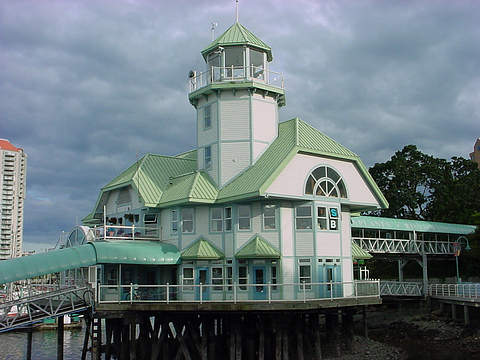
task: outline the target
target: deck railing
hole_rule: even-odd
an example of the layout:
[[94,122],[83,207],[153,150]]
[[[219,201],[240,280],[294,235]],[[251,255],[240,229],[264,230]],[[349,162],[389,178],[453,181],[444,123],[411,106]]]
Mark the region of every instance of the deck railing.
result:
[[252,81],[262,83],[279,88],[284,89],[284,79],[282,74],[274,71],[264,69],[263,67],[248,66],[230,66],[226,67],[211,67],[211,69],[207,71],[198,73],[193,73],[189,80],[189,91],[193,92],[210,84],[226,82],[243,81]]
[[429,241],[405,239],[366,238],[365,237],[353,237],[352,240],[363,249],[369,252],[376,253],[403,253],[426,254],[454,254],[454,241]]
[[168,284],[156,285],[140,285],[136,284],[122,285],[98,285],[96,299],[97,303],[129,303],[144,302],[167,303],[198,303],[219,302],[223,303],[258,302],[268,303],[279,302],[308,302],[329,299],[375,297],[380,297],[380,280],[361,280],[363,281],[315,283],[292,283],[274,284],[270,283],[258,284],[218,284],[172,285]]
[[480,283],[468,283],[464,284],[460,283],[461,284],[430,284],[428,288],[428,292],[429,296],[452,297],[456,298],[471,299],[480,299]]
[[93,227],[93,231],[95,235],[95,240],[161,240],[161,233],[160,229],[156,228],[148,227],[143,227],[132,225],[101,225]]

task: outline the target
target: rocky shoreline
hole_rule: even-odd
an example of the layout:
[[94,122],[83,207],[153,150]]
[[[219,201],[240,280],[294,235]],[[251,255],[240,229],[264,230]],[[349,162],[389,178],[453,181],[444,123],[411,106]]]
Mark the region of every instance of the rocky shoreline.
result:
[[383,308],[374,310],[369,313],[369,339],[359,336],[354,337],[352,353],[344,354],[340,359],[351,360],[367,360],[371,359],[386,360],[471,360],[480,359],[480,328],[478,322],[474,322],[471,326],[466,328],[460,323],[454,322],[443,314],[436,312],[430,313],[420,307],[402,310],[401,311]]

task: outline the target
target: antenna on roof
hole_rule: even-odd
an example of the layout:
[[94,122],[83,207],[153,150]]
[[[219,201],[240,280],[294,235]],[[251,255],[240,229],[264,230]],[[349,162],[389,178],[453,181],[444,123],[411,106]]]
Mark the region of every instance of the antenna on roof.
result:
[[239,16],[239,0],[236,0],[236,21],[238,24]]
[[210,40],[214,41],[215,39],[215,29],[218,25],[218,23],[216,22],[212,22],[211,25],[211,37],[212,39]]

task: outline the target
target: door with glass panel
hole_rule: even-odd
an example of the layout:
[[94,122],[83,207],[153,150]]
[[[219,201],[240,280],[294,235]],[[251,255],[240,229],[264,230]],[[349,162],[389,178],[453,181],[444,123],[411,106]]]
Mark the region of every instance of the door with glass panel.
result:
[[[208,268],[198,268],[196,280],[196,285],[210,285],[210,281]],[[200,294],[200,288],[201,287],[197,286],[195,287],[196,291],[196,300],[200,300],[200,296],[203,300],[207,300],[209,299],[210,287],[208,286],[202,286],[201,297]]]
[[254,300],[263,300],[267,298],[267,290],[265,285],[266,281],[265,274],[265,266],[253,266],[253,280],[255,285],[253,288],[253,296]]

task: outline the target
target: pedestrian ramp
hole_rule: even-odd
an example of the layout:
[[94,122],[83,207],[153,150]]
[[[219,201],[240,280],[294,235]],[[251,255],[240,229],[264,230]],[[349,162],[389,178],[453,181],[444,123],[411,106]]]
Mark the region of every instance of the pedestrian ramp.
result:
[[37,323],[49,318],[62,316],[67,314],[85,312],[93,305],[93,293],[88,286],[73,286],[52,290],[19,299],[9,301],[4,303],[0,303],[0,333]]

